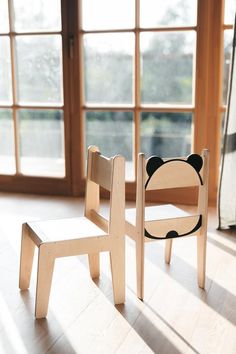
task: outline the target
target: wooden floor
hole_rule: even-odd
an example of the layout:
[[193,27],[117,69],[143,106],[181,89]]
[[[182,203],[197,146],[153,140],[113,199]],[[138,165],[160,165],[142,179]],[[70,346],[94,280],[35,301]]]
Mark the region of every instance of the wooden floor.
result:
[[83,201],[78,199],[55,197],[41,197],[0,193],[0,354],[41,354],[45,353],[66,354],[126,353],[130,354],[143,353],[174,354],[183,353],[236,354],[236,235],[231,232],[216,232],[217,223],[214,209],[210,210],[208,241],[206,291],[200,290],[197,285],[196,270],[196,241],[194,237],[174,241],[173,258],[169,267],[164,262],[164,253],[162,241],[146,244],[145,271],[145,298],[144,303],[137,299],[135,293],[135,255],[133,242],[127,238],[126,257],[127,274],[126,278],[127,300],[125,305],[115,307],[113,303],[108,254],[102,254],[101,277],[96,283],[89,278],[86,256],[62,258],[56,261],[48,317],[43,320],[34,320],[35,278],[35,261],[32,282],[29,291],[20,292],[18,288],[19,254],[20,250],[21,224],[26,221],[48,218],[82,215],[83,209]]

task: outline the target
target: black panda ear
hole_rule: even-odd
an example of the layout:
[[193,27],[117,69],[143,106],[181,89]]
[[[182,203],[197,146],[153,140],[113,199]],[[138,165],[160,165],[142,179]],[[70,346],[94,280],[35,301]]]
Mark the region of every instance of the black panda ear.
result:
[[187,162],[198,172],[201,170],[203,163],[202,157],[200,155],[196,154],[193,154],[189,155],[186,161]]
[[164,164],[164,162],[161,158],[157,156],[154,156],[149,158],[146,166],[146,170],[149,177],[151,177],[156,170],[162,165]]

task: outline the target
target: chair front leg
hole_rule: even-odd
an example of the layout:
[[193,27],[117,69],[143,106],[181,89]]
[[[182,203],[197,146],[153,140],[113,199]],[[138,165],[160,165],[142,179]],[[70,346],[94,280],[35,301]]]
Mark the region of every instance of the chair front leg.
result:
[[144,241],[144,237],[137,237],[136,242],[136,271],[137,291],[137,295],[139,299],[143,300],[144,296],[144,256],[145,248]]
[[49,299],[53,274],[55,259],[52,253],[51,254],[50,245],[48,248],[47,242],[39,246],[38,264],[37,279],[36,293],[35,316],[37,318],[44,318],[47,316]]
[[125,240],[126,239],[122,238],[113,245],[113,249],[110,252],[110,260],[111,266],[112,280],[113,286],[114,302],[116,304],[123,304],[125,301]]
[[19,283],[19,287],[21,290],[25,290],[29,288],[30,281],[32,269],[33,260],[35,248],[35,245],[29,235],[29,228],[27,224],[23,224],[22,227],[21,251],[20,262]]
[[207,235],[206,233],[202,233],[197,236],[197,258],[198,278],[198,283],[199,287],[204,289],[205,287],[205,281],[206,261],[206,247]]

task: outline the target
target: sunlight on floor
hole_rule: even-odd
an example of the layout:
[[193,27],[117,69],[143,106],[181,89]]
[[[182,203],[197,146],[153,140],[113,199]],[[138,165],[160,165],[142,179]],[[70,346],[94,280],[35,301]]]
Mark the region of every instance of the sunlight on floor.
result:
[[[1,294],[0,295],[0,318],[1,324],[3,328],[2,331],[6,332],[4,338],[7,343],[8,349],[10,348],[12,349],[12,353],[17,354],[29,354],[19,333],[19,331],[15,324],[11,314]],[[5,353],[6,348],[6,344],[0,343],[0,350],[2,345],[2,349],[1,353]]]

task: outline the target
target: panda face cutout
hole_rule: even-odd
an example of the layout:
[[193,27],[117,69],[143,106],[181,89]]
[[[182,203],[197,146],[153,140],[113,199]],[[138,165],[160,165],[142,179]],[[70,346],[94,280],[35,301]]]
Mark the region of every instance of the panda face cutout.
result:
[[[189,180],[196,185],[203,184],[202,178],[200,174],[203,164],[203,160],[201,156],[197,154],[191,154],[185,159],[180,159],[178,158],[165,161],[161,158],[157,156],[153,156],[148,159],[146,165],[146,170],[148,177],[145,185],[145,189],[150,191],[158,188],[158,186],[161,188],[172,188],[184,187],[187,180],[187,186],[191,186],[191,184],[188,184]],[[153,239],[170,239],[189,235],[195,232],[201,227],[202,223],[202,216],[200,215],[199,217],[189,230],[179,232],[181,229],[176,226],[177,230],[172,229],[165,234],[161,238],[157,229],[156,234],[154,228],[149,228],[148,222],[144,229],[144,233],[145,237]],[[178,177],[180,180],[176,181]],[[158,170],[157,174],[154,173]]]

